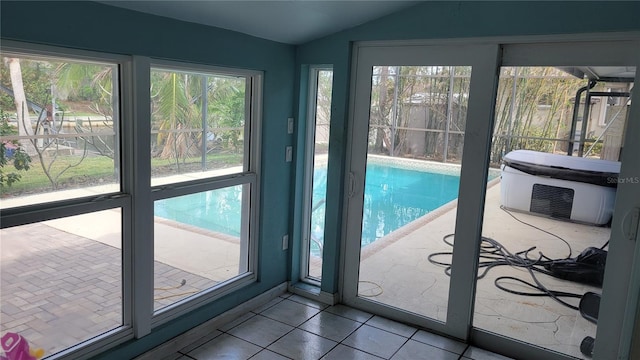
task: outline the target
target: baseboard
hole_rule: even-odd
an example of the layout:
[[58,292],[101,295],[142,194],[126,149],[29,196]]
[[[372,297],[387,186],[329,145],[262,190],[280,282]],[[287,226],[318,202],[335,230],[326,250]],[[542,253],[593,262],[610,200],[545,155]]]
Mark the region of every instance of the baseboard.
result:
[[289,284],[288,291],[295,294],[311,299],[315,300],[328,305],[334,305],[339,303],[339,298],[337,293],[334,294],[326,292],[320,290],[320,288],[315,286],[299,282],[294,284]]
[[175,354],[177,349],[181,349],[208,335],[214,330],[265,304],[287,291],[287,283],[283,283],[235,307],[171,339],[143,354],[135,358],[135,360],[151,360],[164,359],[171,354]]

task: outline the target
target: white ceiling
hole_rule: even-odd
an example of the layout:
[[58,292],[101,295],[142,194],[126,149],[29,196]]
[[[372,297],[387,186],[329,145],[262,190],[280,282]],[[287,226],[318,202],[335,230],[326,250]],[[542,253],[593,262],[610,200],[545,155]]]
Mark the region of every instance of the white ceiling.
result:
[[107,0],[100,3],[190,22],[213,26],[243,33],[270,40],[291,44],[301,44],[366,22],[406,8],[417,3],[419,1],[389,0],[292,0],[276,1],[268,0],[252,1],[244,0],[226,1],[222,0],[170,1],[165,0],[155,1],[141,1]]

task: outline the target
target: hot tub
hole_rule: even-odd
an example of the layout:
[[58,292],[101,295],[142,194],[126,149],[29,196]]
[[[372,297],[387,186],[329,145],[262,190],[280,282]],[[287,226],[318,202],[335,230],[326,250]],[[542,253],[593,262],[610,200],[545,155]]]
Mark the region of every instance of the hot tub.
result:
[[526,212],[589,224],[602,225],[608,223],[613,213],[617,180],[620,169],[620,162],[576,157],[525,150],[516,150],[505,155],[501,169],[501,205],[508,209]]

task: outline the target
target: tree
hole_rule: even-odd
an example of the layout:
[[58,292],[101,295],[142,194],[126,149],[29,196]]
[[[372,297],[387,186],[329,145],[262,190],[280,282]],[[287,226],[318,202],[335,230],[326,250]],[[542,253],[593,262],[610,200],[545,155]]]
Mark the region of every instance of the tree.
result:
[[372,95],[370,117],[371,128],[369,136],[369,141],[370,151],[377,153],[392,153],[391,144],[387,130],[391,123],[390,117],[393,104],[393,91],[396,84],[390,73],[390,67],[384,66],[374,67],[374,75],[372,79]]
[[[0,142],[0,192],[4,192],[5,188],[10,186],[21,179],[21,174],[15,171],[24,171],[29,170],[31,159],[29,155],[23,151],[21,144],[15,140],[8,141],[4,141]],[[6,113],[0,111],[0,136],[15,135],[16,133],[15,129],[8,124]],[[15,170],[4,170],[11,163]]]
[[238,152],[243,139],[246,104],[245,88],[246,84],[244,77],[237,77],[183,73],[161,70],[154,70],[151,75],[152,127],[157,133],[155,140],[155,155],[163,159],[170,159],[179,168],[181,163],[186,163],[188,158],[206,154],[208,150],[204,144],[212,140],[222,145],[223,149]]
[[65,93],[67,99],[71,101],[87,101],[91,102],[91,108],[97,113],[102,115],[106,118],[112,118],[113,114],[113,67],[109,66],[89,64],[83,64],[67,62],[63,62],[56,65],[52,75],[51,81],[57,91]]
[[102,116],[102,120],[91,120],[88,116],[86,120],[76,121],[75,132],[86,135],[79,138],[100,154],[113,159],[116,154],[115,148],[100,136],[92,135],[98,126],[114,130],[113,122],[114,116],[114,88],[113,84],[114,68],[111,66],[97,65],[85,63],[81,64],[68,62],[63,62],[56,65],[51,77],[51,88],[52,106],[56,96],[65,98],[69,101],[90,102],[90,110]]
[[[94,143],[96,138],[90,125],[88,132],[76,125],[76,133],[68,127],[62,128],[64,118],[58,118],[56,100],[71,97],[80,97],[95,104],[95,108],[112,109],[112,66],[108,66],[88,63],[74,63],[62,61],[21,58],[7,58],[5,62],[10,70],[2,69],[2,89],[4,93],[0,99],[0,106],[7,107],[7,97],[13,98],[15,106],[21,145],[29,155],[36,155],[43,170],[55,190],[59,187],[64,175],[69,169],[79,166],[89,153],[88,145]],[[114,158],[113,152],[108,150],[102,154]],[[30,115],[30,110],[36,112],[35,123]],[[77,157],[76,148],[82,149],[81,155]]]
[[[29,107],[25,94],[20,63],[20,59],[16,58],[7,58],[9,65],[11,82],[14,96],[14,101],[16,109],[18,128],[19,129],[18,134],[21,136],[32,136],[34,133],[30,115],[29,112]],[[28,154],[35,154],[35,145],[29,140],[21,140],[21,146],[25,149]]]
[[456,159],[460,159],[466,116],[466,111],[469,87],[470,67],[430,66],[383,66],[374,68],[372,80],[369,141],[370,151],[377,153],[387,153],[394,156],[437,159],[441,161],[447,152],[444,148],[448,143],[447,150],[451,150],[447,156]]
[[198,93],[199,83],[192,75],[166,71],[152,71],[152,99],[153,109],[152,116],[158,131],[156,143],[161,149],[159,157],[163,159],[174,159],[176,166],[180,167],[180,160],[185,161],[187,157],[197,155],[197,151],[191,131],[192,127],[201,128],[200,112],[191,95],[192,91]]
[[315,117],[315,144],[314,148],[316,154],[321,153],[326,153],[328,150],[328,146],[330,138],[331,108],[333,72],[332,70],[319,70],[317,73],[317,87]]
[[210,126],[217,127],[220,137],[227,148],[232,148],[234,152],[238,152],[240,145],[240,140],[243,135],[245,116],[245,84],[244,79],[231,78],[225,77],[211,77],[208,98],[209,108],[211,115]]
[[558,141],[544,139],[556,139],[561,137],[561,132],[566,126],[572,110],[571,101],[577,89],[585,84],[585,80],[574,77],[564,73],[560,70],[552,67],[506,67],[502,69],[498,91],[496,107],[496,119],[491,154],[491,160],[492,164],[498,164],[506,153],[516,149],[526,149],[547,152],[553,152],[558,150]]

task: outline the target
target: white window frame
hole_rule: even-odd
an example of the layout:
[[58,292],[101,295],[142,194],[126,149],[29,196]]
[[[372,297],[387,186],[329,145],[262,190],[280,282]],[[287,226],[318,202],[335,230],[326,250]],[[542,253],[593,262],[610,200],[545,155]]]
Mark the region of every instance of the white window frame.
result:
[[[153,203],[158,200],[240,185],[244,185],[242,207],[241,239],[247,239],[246,247],[241,247],[240,258],[245,257],[247,264],[246,272],[224,282],[154,312],[151,326],[156,327],[249,284],[257,280],[257,249],[260,189],[259,188],[261,132],[262,94],[262,72],[211,66],[181,62],[151,59],[148,74],[150,78],[150,70],[175,71],[212,76],[223,75],[245,78],[245,116],[243,160],[243,172],[189,181],[151,186],[151,209],[153,213]],[[145,108],[150,109],[150,96],[148,88],[147,93]],[[146,136],[151,137],[150,125]],[[151,159],[149,150],[147,151],[150,163]],[[154,236],[149,236],[152,242]],[[151,266],[153,270],[153,255]]]
[[[2,54],[15,54],[64,60],[92,61],[118,65],[119,103],[114,105],[119,112],[120,171],[120,191],[97,195],[5,209],[0,210],[0,229],[104,210],[120,208],[122,212],[122,292],[123,320],[121,326],[63,350],[52,357],[56,359],[70,359],[89,358],[130,340],[148,335],[156,327],[249,284],[257,281],[261,160],[262,72],[156,60],[141,56],[126,56],[2,40]],[[203,71],[209,74],[243,76],[247,79],[246,96],[243,172],[214,178],[154,187],[150,186],[151,170],[150,139],[151,135],[150,92],[150,72],[152,67],[166,68],[194,72]],[[153,244],[153,204],[155,200],[197,192],[217,189],[241,184],[251,188],[243,200],[246,204],[241,237],[248,239],[248,246],[245,250],[248,268],[246,273],[154,313],[153,304],[154,249]]]
[[[125,151],[121,151],[120,162],[121,175],[120,182],[120,191],[85,197],[67,199],[0,210],[0,228],[6,228],[111,209],[121,209],[123,215],[121,224],[122,242],[121,256],[122,262],[122,308],[123,314],[122,325],[56,353],[55,359],[66,358],[73,359],[90,357],[102,353],[106,347],[113,347],[135,337],[135,307],[133,295],[134,290],[133,267],[130,244],[132,243],[131,220],[124,215],[132,211],[132,199],[130,179],[125,176],[133,167],[131,161],[123,156]],[[119,111],[120,130],[118,134],[121,150],[127,149],[126,133],[130,133],[131,121],[126,121],[131,113],[131,97],[133,92],[130,83],[126,79],[131,77],[132,57],[32,44],[6,40],[2,40],[2,53],[40,57],[63,61],[76,60],[112,64],[118,66],[119,80],[118,86],[119,96],[119,104],[114,104]]]
[[302,281],[319,287],[321,283],[321,278],[312,277],[309,273],[310,258],[311,232],[312,202],[315,160],[315,139],[317,113],[318,77],[321,71],[333,71],[332,65],[310,65],[308,73],[308,90],[306,123],[304,169],[303,220],[301,256],[300,279]]

